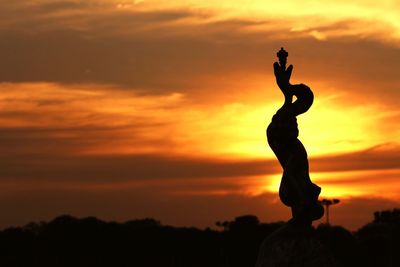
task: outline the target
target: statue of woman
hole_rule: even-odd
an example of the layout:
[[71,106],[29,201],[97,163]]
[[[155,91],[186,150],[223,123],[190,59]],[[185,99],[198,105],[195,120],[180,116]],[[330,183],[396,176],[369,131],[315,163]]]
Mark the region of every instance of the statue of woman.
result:
[[[318,198],[321,188],[311,182],[309,175],[309,167],[307,153],[303,145],[298,138],[299,131],[298,130],[296,116],[306,112],[311,106],[313,102],[313,94],[310,88],[303,84],[290,85],[290,79],[293,68],[292,64],[286,69],[286,60],[288,53],[283,48],[278,52],[279,62],[274,62],[274,72],[277,83],[285,98],[283,106],[277,111],[267,129],[267,136],[269,145],[275,154],[279,162],[283,169],[283,174],[279,190],[279,195],[282,202],[291,208],[292,212],[292,221],[300,223],[311,224],[312,220],[317,220],[323,216],[324,212],[322,205],[318,202]],[[293,102],[293,95],[298,99]]]

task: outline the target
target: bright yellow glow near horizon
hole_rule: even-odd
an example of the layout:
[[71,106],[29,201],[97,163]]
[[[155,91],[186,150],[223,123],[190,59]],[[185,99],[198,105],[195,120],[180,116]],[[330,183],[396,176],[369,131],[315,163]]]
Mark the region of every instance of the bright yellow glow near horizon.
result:
[[[400,201],[400,194],[398,190],[398,186],[394,186],[388,187],[388,184],[393,184],[400,176],[400,169],[395,169],[393,170],[356,171],[330,172],[316,172],[310,173],[311,180],[322,188],[320,198],[343,198],[367,196],[371,198],[386,198]],[[250,191],[254,194],[259,194],[264,191],[278,193],[282,174],[275,174],[262,177],[259,177],[259,184],[254,186]]]
[[[17,112],[36,113],[35,117],[14,116],[1,118],[0,122],[7,127],[61,127],[57,134],[62,134],[63,127],[88,125],[102,127],[110,127],[115,138],[106,142],[94,142],[94,145],[80,147],[79,153],[98,154],[117,154],[160,153],[188,155],[199,157],[215,157],[225,159],[242,158],[275,158],[266,141],[265,130],[272,116],[281,105],[279,101],[273,99],[268,102],[233,102],[197,105],[190,102],[185,95],[176,93],[158,96],[140,96],[126,90],[109,89],[105,88],[94,91],[89,86],[72,89],[52,84],[27,84],[17,85],[7,84],[8,88],[18,88],[18,93],[12,90],[2,95],[1,109]],[[340,103],[340,99],[320,96],[310,110],[298,118],[300,134],[299,138],[304,144],[310,156],[343,153],[366,149],[396,139],[400,134],[395,124],[387,120],[395,111],[383,112],[380,106],[350,106]],[[55,105],[44,105],[37,108],[35,102],[56,101],[60,98],[65,99],[62,103]],[[168,146],[159,146],[150,140],[162,139]],[[384,121],[387,129],[377,128]],[[11,103],[7,100],[12,94],[15,100]],[[141,128],[135,127],[137,123],[146,125]],[[70,132],[65,134],[73,135],[78,133]],[[97,138],[102,138],[100,131]],[[55,113],[60,115],[54,118]]]

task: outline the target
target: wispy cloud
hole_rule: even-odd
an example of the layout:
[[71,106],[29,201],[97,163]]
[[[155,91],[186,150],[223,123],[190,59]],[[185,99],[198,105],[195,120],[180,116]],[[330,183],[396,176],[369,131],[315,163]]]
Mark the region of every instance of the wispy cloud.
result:
[[[245,16],[218,18],[211,5],[207,12],[179,5],[173,9],[161,6],[153,9],[151,3],[136,5],[122,10],[116,6],[121,2],[108,1],[62,2],[35,1],[35,4],[19,3],[1,3],[5,14],[0,20],[0,35],[2,39],[0,54],[3,62],[0,74],[0,80],[13,82],[30,81],[46,81],[62,83],[80,83],[85,82],[114,84],[149,93],[172,91],[202,91],[206,88],[228,87],[242,89],[241,85],[234,82],[237,78],[258,74],[271,78],[270,64],[267,58],[274,61],[274,53],[264,51],[274,51],[283,44],[289,48],[292,55],[290,59],[296,66],[294,79],[301,76],[303,81],[322,81],[335,85],[343,90],[387,100],[393,99],[386,94],[377,93],[384,89],[397,97],[399,84],[396,71],[398,64],[399,48],[363,35],[338,34],[322,44],[312,36],[329,36],[331,31],[341,33],[356,29],[371,29],[370,25],[350,18],[326,23],[289,16],[286,23],[268,13],[262,18],[253,19]],[[314,26],[289,26],[291,21],[311,21]],[[281,5],[272,5],[280,10]],[[259,3],[255,6],[268,7]],[[255,26],[261,30],[252,30]]]

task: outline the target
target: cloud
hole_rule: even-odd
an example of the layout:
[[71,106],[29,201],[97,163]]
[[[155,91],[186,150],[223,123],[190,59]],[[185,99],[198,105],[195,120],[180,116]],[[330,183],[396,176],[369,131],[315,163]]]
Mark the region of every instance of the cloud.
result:
[[[63,144],[63,139],[52,140],[47,137],[41,140],[34,140],[37,145],[37,152],[25,155],[9,156],[2,157],[0,176],[1,181],[51,181],[55,182],[76,181],[95,183],[111,183],[125,181],[143,181],[154,179],[180,179],[188,181],[193,178],[207,179],[264,175],[270,175],[280,173],[281,169],[275,160],[223,160],[216,158],[202,158],[186,156],[148,154],[126,155],[57,155],[56,151],[46,154],[46,147],[59,143],[69,147],[70,143]],[[329,172],[362,171],[400,169],[398,157],[398,150],[391,150],[384,152],[360,152],[329,157],[311,159],[311,170],[315,172]],[[26,142],[21,144],[25,146]]]
[[16,158],[3,157],[0,175],[2,179],[20,181],[38,180],[57,181],[75,181],[92,182],[94,183],[143,180],[156,179],[189,179],[196,178],[211,179],[221,177],[226,177],[249,176],[270,173],[274,173],[279,170],[276,165],[264,161],[256,162],[251,162],[223,161],[216,159],[179,158],[156,155],[109,156],[79,156],[67,157],[51,155],[47,157],[30,155],[29,157],[25,157],[21,156]]
[[[368,101],[373,97],[392,104],[398,93],[399,82],[397,75],[399,48],[379,42],[371,38],[338,34],[322,43],[304,32],[316,32],[325,35],[332,31],[342,32],[353,27],[354,20],[335,21],[330,24],[316,25],[310,29],[292,30],[286,27],[284,22],[268,17],[263,19],[237,18],[216,19],[217,15],[187,8],[150,10],[137,7],[121,10],[117,8],[115,3],[100,1],[79,2],[65,1],[56,3],[40,1],[33,5],[21,4],[11,4],[14,15],[1,18],[0,36],[3,41],[0,45],[0,56],[3,62],[0,74],[0,81],[19,82],[43,81],[61,83],[84,83],[113,84],[140,91],[147,94],[174,92],[202,92],[211,88],[242,90],[255,84],[243,84],[241,77],[263,75],[265,80],[272,79],[271,64],[274,59],[274,51],[283,44],[290,50],[290,62],[295,64],[294,81],[307,83],[312,85],[322,81],[342,92],[357,96],[350,98]],[[252,31],[252,26],[262,28]]]
[[[29,161],[25,161],[27,157],[32,157],[36,160],[43,161],[43,176],[48,178],[60,173],[68,173],[72,170],[79,174],[81,166],[92,166],[96,160],[113,162],[118,170],[127,170],[122,172],[124,177],[134,169],[128,167],[142,164],[137,160],[143,155],[154,159],[153,166],[164,166],[170,164],[179,169],[179,164],[185,164],[185,159],[195,162],[194,173],[206,169],[215,170],[211,163],[216,162],[219,167],[215,171],[217,176],[233,176],[235,172],[229,172],[230,165],[239,175],[258,175],[279,173],[280,168],[275,160],[259,160],[261,158],[273,156],[266,143],[264,117],[269,108],[256,109],[252,106],[239,103],[210,104],[206,106],[197,105],[187,100],[187,96],[175,93],[164,95],[139,95],[133,91],[111,87],[83,86],[62,86],[51,84],[2,84],[1,89],[0,104],[3,110],[0,114],[0,148],[7,157],[5,165],[16,166],[12,161],[18,162],[22,157],[25,173],[21,176],[28,175],[30,168]],[[398,144],[394,142],[392,146],[386,145],[356,152],[352,151],[360,147],[353,144],[343,147],[348,150],[340,150],[329,156],[311,154],[311,171],[316,172],[333,172],[367,170],[399,169]],[[305,136],[310,136],[312,143],[316,143],[322,134],[317,125],[322,125],[318,120],[308,127],[300,126],[300,130],[307,127],[312,131]],[[117,159],[125,157],[129,164],[120,167]],[[343,126],[349,135],[350,128],[345,128],[356,124],[351,120]],[[364,142],[363,145],[372,145],[383,138],[373,138],[373,142]],[[219,173],[218,169],[226,162],[228,167]],[[323,154],[329,153],[330,146],[325,146]],[[359,138],[360,129],[357,129],[355,137]],[[175,172],[167,169],[160,173]],[[334,142],[333,136],[325,139]],[[206,174],[213,177],[212,170]],[[170,159],[178,160],[175,165]],[[334,118],[331,113],[327,113],[330,118]],[[372,131],[367,138],[371,139]],[[146,178],[152,175],[144,174]],[[241,168],[235,168],[235,164]]]
[[[0,118],[2,125],[0,132],[0,148],[4,155],[1,163],[0,179],[9,181],[13,179],[24,181],[36,180],[59,181],[100,181],[104,182],[155,179],[178,179],[256,176],[280,173],[280,167],[275,159],[261,159],[269,155],[262,124],[264,112],[260,115],[251,113],[247,114],[246,106],[239,104],[226,105],[207,111],[186,101],[184,96],[178,94],[141,96],[129,91],[112,88],[85,86],[66,87],[49,84],[3,84],[0,104],[3,109]],[[366,150],[336,153],[328,156],[313,156],[310,160],[311,172],[330,172],[392,170],[400,169],[399,148],[396,143],[372,147]],[[256,153],[256,157],[226,154],[230,151],[239,151],[243,153]],[[246,128],[253,127],[251,120],[255,120],[256,127],[247,135]],[[242,125],[238,118],[245,120],[246,124]],[[260,144],[260,155],[256,150]],[[254,140],[255,136],[261,140]]]
[[389,144],[383,144],[383,145],[370,148],[370,149],[338,155],[326,156],[321,156],[311,160],[312,170],[318,172],[350,171],[357,170],[371,170],[394,169],[400,169],[400,148],[397,146],[392,146]]

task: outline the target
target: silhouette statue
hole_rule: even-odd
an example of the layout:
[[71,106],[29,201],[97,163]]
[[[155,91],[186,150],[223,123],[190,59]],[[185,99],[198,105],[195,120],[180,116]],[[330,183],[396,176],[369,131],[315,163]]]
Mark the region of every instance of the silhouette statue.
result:
[[[292,219],[281,227],[265,238],[260,247],[256,267],[290,267],[294,266],[313,267],[336,267],[337,263],[333,255],[315,236],[312,226],[312,221],[321,218],[325,212],[318,200],[321,188],[311,182],[309,175],[309,167],[306,150],[298,138],[299,131],[297,125],[296,116],[306,112],[311,106],[313,102],[313,94],[310,88],[303,84],[291,85],[290,80],[293,66],[286,67],[288,53],[282,48],[277,54],[279,61],[274,63],[274,71],[277,83],[285,98],[283,106],[277,111],[267,129],[268,142],[283,169],[283,173],[279,191],[279,195],[282,202],[292,209]],[[295,95],[296,100],[292,102]]]
[[[310,88],[303,84],[290,85],[290,79],[293,68],[292,64],[286,69],[288,53],[282,48],[277,54],[280,63],[275,62],[273,66],[277,83],[284,96],[285,100],[283,106],[277,111],[267,129],[267,136],[269,145],[275,154],[283,169],[283,174],[279,190],[279,195],[282,202],[291,208],[292,212],[292,221],[296,223],[307,224],[322,217],[324,213],[324,209],[318,201],[321,188],[311,182],[309,175],[309,167],[307,153],[302,143],[298,138],[299,133],[296,116],[306,112],[311,106],[313,102],[313,94]],[[293,95],[298,99],[293,102]]]

